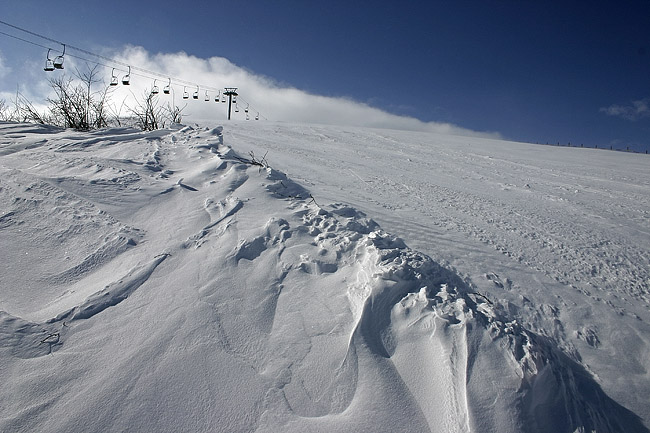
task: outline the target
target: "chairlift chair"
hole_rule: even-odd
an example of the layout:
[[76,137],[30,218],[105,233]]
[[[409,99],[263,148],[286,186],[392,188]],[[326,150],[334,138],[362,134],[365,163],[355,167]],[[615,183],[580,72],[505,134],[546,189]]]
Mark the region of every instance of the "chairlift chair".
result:
[[199,95],[199,88],[197,85],[197,89],[193,94],[193,99],[198,99]]
[[244,111],[246,112],[244,113],[248,113],[249,111],[249,104],[247,104],[247,105]]
[[189,95],[187,91],[186,90],[186,86],[184,86],[184,90],[182,98],[184,99],[188,99],[189,97]]
[[158,80],[154,80],[154,84],[151,91],[151,94],[155,95],[159,93],[159,89],[155,82]]
[[165,94],[169,94],[170,92],[171,84],[171,80],[169,77],[169,81],[168,85],[163,88],[163,93]]
[[210,98],[207,90],[206,89],[205,96],[205,100],[206,102],[210,100]]
[[115,67],[114,69],[113,67],[111,76],[112,75],[111,79],[110,86],[117,86],[118,84],[118,78],[115,74]]
[[46,64],[44,68],[45,71],[54,71],[54,65],[52,60],[49,56],[51,49],[48,49]]
[[128,72],[127,74],[123,76],[122,80],[122,84],[125,85],[130,85],[130,66],[128,66]]
[[62,54],[56,57],[53,61],[53,67],[56,69],[64,69],[63,63],[64,63],[65,48],[65,44],[61,44],[63,45],[63,50]]
[[215,102],[219,103],[220,101],[221,95],[221,91],[218,91],[218,93],[215,97]]
[[255,120],[259,120],[259,113],[257,113],[255,117]]
[[249,115],[247,113],[246,115],[246,121],[249,121],[250,119]]
[[235,105],[235,111],[236,113],[239,112],[239,109],[237,105]]

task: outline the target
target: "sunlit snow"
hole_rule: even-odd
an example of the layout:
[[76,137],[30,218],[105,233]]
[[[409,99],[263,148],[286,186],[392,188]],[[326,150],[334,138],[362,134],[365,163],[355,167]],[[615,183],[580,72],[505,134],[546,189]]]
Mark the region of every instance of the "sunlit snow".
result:
[[591,149],[560,148],[423,132],[262,122],[229,122],[220,127],[181,126],[146,133],[124,127],[84,133],[50,127],[0,122],[0,430],[10,432],[500,432],[647,432],[650,425],[650,168],[648,156]]

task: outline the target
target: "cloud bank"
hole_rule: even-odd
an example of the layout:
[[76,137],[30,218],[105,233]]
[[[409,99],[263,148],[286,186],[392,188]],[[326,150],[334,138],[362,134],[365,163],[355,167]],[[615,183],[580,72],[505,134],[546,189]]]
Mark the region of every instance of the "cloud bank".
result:
[[[245,119],[244,109],[249,104],[249,115],[252,120],[259,113],[261,119],[292,122],[331,124],[351,126],[386,128],[494,138],[501,138],[498,133],[474,131],[447,123],[423,122],[415,118],[395,115],[348,98],[319,96],[294,88],[281,85],[271,79],[247,70],[232,63],[227,58],[215,57],[203,59],[182,52],[151,54],[141,47],[128,47],[112,56],[122,62],[158,74],[156,85],[161,88],[168,84],[168,80],[159,77],[170,77],[174,95],[160,95],[162,103],[171,97],[177,106],[187,105],[183,112],[186,121],[209,122],[226,120],[227,115],[226,104],[214,103],[215,92],[207,91],[211,102],[205,102],[206,92],[202,85],[214,88],[237,87],[240,96],[238,100],[239,113],[232,113],[232,119]],[[153,78],[135,75],[132,79],[131,91],[138,95],[153,86]],[[196,86],[185,85],[184,81],[198,84],[199,100],[193,100],[192,95],[197,90]],[[191,97],[187,100],[181,99],[184,92],[188,92]]]
[[[280,84],[274,80],[239,67],[223,57],[199,58],[182,52],[174,53],[151,53],[141,47],[128,46],[119,50],[108,50],[102,53],[106,58],[96,61],[101,65],[98,70],[104,86],[108,86],[114,73],[120,84],[111,88],[110,98],[116,112],[122,115],[128,114],[128,109],[136,107],[139,100],[156,85],[160,90],[157,101],[161,106],[169,103],[183,108],[183,121],[189,123],[210,124],[227,120],[227,104],[215,102],[216,90],[226,87],[237,87],[239,95],[238,102],[239,112],[231,114],[234,120],[245,120],[244,110],[248,105],[251,122],[258,115],[263,120],[385,128],[493,138],[502,138],[496,132],[478,132],[447,123],[424,122],[412,117],[399,116],[348,98],[320,96]],[[30,74],[31,84],[25,87],[25,94],[40,107],[38,101],[50,96],[46,80],[62,71],[44,73],[41,67],[33,67]],[[78,69],[84,72],[87,68],[84,61],[74,57],[74,53],[66,57],[65,72],[69,74]],[[125,65],[131,65],[130,86],[121,85],[122,77],[127,74],[128,69]],[[167,96],[161,90],[171,82],[171,92]],[[184,92],[190,95],[188,99],[183,99]],[[198,92],[198,99],[193,99],[194,92]],[[107,59],[118,60],[115,64]]]
[[606,107],[601,108],[600,111],[610,116],[619,117],[631,121],[637,121],[644,118],[650,117],[650,98],[644,98],[644,99],[633,101],[629,104],[625,105],[620,105],[616,104]]
[[2,51],[0,51],[0,79],[3,79],[10,73],[11,69],[7,64],[4,58]]

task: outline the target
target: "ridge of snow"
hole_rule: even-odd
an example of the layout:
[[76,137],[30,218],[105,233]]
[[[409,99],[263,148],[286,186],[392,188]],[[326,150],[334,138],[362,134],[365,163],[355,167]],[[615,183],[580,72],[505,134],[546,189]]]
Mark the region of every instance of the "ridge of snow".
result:
[[[594,326],[584,324],[566,337],[567,314],[583,314],[587,323],[596,319],[571,303],[576,293],[557,305],[554,292],[529,300],[519,273],[509,279],[489,270],[483,277],[493,286],[489,292],[449,264],[412,249],[353,205],[326,201],[278,169],[245,164],[227,138],[244,148],[241,135],[259,135],[262,130],[182,127],[148,133],[127,129],[112,129],[85,134],[1,122],[0,231],[5,269],[0,296],[0,377],[3,383],[0,429],[8,431],[382,431],[507,432],[530,431],[648,431],[640,418],[607,394],[602,385],[612,386],[614,375],[599,363],[586,362],[575,342],[584,342],[588,350],[612,350],[612,341]],[[277,125],[272,140],[299,144],[309,130]],[[618,275],[634,283],[624,291],[644,299],[647,290],[631,266]],[[637,318],[638,354],[630,359],[631,366],[647,352],[646,323]],[[377,131],[356,131],[351,140],[374,137]],[[490,202],[461,203],[459,207],[492,206]],[[637,379],[647,375],[646,362],[638,365]],[[650,388],[646,378],[637,385],[644,396]],[[433,245],[444,238],[426,237]]]

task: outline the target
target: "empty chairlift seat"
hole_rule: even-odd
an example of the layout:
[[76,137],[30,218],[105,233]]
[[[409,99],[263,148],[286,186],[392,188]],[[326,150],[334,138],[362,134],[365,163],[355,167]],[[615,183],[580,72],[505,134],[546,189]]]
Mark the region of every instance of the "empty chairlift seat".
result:
[[125,85],[130,85],[130,66],[128,66],[128,72],[127,74],[123,76],[122,80],[122,84]]
[[115,74],[115,68],[113,68],[112,73],[111,79],[110,86],[117,86],[118,84],[118,78]]
[[51,49],[48,49],[46,64],[44,68],[45,71],[54,71],[55,68],[54,67],[53,60],[49,57]]
[[63,50],[62,54],[56,57],[53,61],[53,67],[56,69],[64,69],[63,63],[64,63],[65,48],[65,44],[63,44]]

